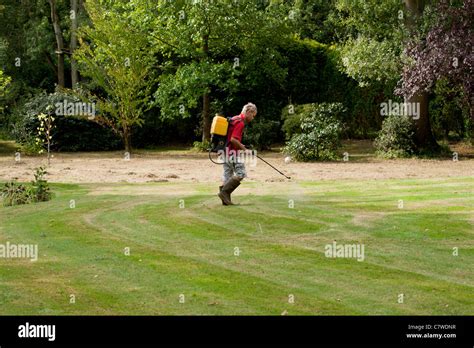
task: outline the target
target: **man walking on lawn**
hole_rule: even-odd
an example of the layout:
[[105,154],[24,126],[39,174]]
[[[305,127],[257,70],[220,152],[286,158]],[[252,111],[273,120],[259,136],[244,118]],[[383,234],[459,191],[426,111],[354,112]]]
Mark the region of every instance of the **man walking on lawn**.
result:
[[223,168],[224,172],[223,177],[223,185],[219,187],[220,191],[218,195],[221,200],[223,205],[233,205],[231,198],[231,193],[239,186],[241,182],[246,176],[246,172],[244,162],[239,154],[247,150],[245,146],[241,142],[245,125],[253,120],[257,113],[257,107],[252,103],[248,103],[243,108],[241,114],[233,117],[230,123],[227,138],[227,144]]

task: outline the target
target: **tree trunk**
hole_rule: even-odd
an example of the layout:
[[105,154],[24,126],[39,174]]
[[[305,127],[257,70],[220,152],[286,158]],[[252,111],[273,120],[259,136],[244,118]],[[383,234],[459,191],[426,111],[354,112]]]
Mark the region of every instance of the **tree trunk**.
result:
[[202,141],[209,141],[210,139],[210,128],[211,124],[210,117],[210,100],[209,93],[208,95],[207,93],[203,95],[203,108],[202,112],[203,122],[203,128]]
[[419,118],[415,122],[415,141],[418,148],[421,149],[435,150],[438,146],[432,132],[429,114],[428,105],[428,95],[426,92],[422,92],[415,95],[406,101],[410,103],[419,103]]
[[[409,98],[405,98],[405,103],[419,103],[419,109],[420,113],[419,117],[415,122],[415,141],[419,150],[424,149],[435,150],[439,147],[432,133],[429,113],[428,104],[428,94],[425,92],[421,92]],[[415,18],[422,15],[425,5],[426,0],[405,0],[405,5],[408,12]],[[406,22],[408,27],[412,27],[415,23],[409,15]]]
[[72,13],[71,18],[71,42],[70,46],[71,58],[71,75],[72,87],[74,90],[78,81],[78,74],[77,63],[73,57],[73,55],[77,47],[77,39],[78,17],[78,0],[71,0],[71,9]]
[[[210,125],[211,127],[210,118],[210,97],[208,93],[203,94],[203,101],[202,116],[203,122],[202,137],[202,141],[210,141]],[[209,35],[205,34],[203,38],[204,44],[203,48],[204,56],[203,61],[206,61],[208,59],[209,49]]]
[[129,156],[132,152],[132,131],[128,125],[123,125],[122,128],[122,137],[123,143],[125,146],[125,152],[128,152]]
[[56,0],[48,0],[51,8],[51,17],[54,31],[56,39],[57,47],[56,53],[58,54],[58,65],[57,69],[58,85],[61,87],[65,87],[64,63],[64,42],[62,32],[60,27],[59,18],[57,14],[56,7]]
[[[425,6],[426,0],[405,0],[405,6],[408,11],[416,16],[418,16],[422,14]],[[413,23],[410,21],[408,24],[412,25]]]
[[126,153],[127,152],[130,156],[132,151],[131,142],[131,131],[129,127],[128,126],[124,126],[123,129],[123,139]]

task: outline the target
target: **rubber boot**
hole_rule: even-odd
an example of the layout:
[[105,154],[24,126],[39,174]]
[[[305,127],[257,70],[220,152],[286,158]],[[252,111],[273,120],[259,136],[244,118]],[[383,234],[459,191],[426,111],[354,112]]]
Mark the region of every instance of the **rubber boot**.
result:
[[[223,187],[223,185],[219,186],[219,192],[221,192]],[[227,206],[228,204],[223,201],[225,200],[222,200],[222,205]]]
[[231,178],[224,184],[224,185],[222,189],[218,195],[221,200],[228,205],[234,205],[231,201],[231,193],[241,184],[240,180],[236,177],[235,176]]

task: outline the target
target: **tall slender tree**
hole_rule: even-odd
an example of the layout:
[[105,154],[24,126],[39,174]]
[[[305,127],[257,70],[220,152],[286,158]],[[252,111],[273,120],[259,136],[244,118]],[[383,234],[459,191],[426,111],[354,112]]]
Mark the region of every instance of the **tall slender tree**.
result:
[[79,80],[78,72],[77,63],[73,56],[74,53],[77,47],[77,32],[78,28],[79,6],[79,0],[71,0],[71,10],[70,14],[71,22],[71,40],[70,44],[71,60],[71,79],[72,89],[76,88],[76,86]]
[[92,22],[91,26],[86,26],[79,30],[81,46],[75,51],[74,58],[79,62],[81,75],[90,78],[92,82],[92,88],[88,89],[91,98],[96,100],[99,113],[92,119],[97,123],[109,127],[122,138],[125,149],[130,154],[132,150],[132,128],[143,124],[143,111],[150,107],[151,90],[155,83],[152,68],[156,60],[150,50],[149,42],[146,33],[140,30],[139,25],[131,20],[130,16],[133,9],[124,2],[116,2],[88,0],[84,4]]
[[59,87],[65,87],[65,52],[64,39],[60,24],[60,20],[58,14],[56,0],[48,0],[50,5],[51,11],[51,18],[55,36],[56,42],[56,53],[58,58],[57,71],[57,79]]

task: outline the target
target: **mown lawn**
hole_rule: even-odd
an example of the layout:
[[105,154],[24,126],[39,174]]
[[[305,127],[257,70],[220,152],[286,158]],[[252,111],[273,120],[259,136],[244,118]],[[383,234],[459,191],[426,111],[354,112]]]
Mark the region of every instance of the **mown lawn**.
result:
[[[242,204],[234,207],[222,207],[215,196],[215,187],[207,184],[179,183],[75,185],[53,185],[56,196],[51,202],[15,207],[0,207],[0,243],[39,244],[39,259],[35,262],[23,259],[0,259],[0,314],[68,314],[237,315],[279,315],[286,310],[289,315],[474,314],[474,178],[450,178],[429,180],[344,181],[266,183],[244,182],[234,199]],[[352,258],[326,258],[325,245],[335,241],[339,244],[365,244],[365,257],[362,263]],[[70,294],[75,294],[76,302],[70,303]],[[404,294],[403,304],[398,302],[399,294]],[[453,248],[458,248],[459,256],[453,256]],[[75,201],[76,208],[70,208],[71,199]],[[294,295],[294,303],[290,303],[289,295]],[[125,255],[125,248],[130,248],[130,255]],[[399,209],[399,200],[403,200],[403,208]]]

